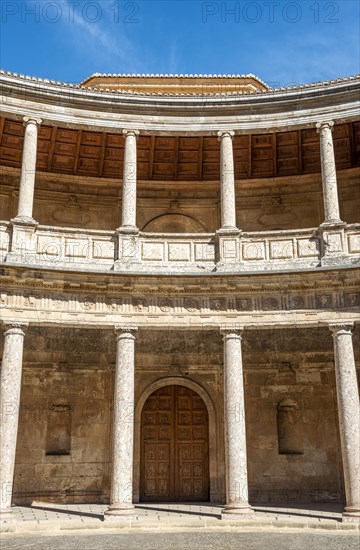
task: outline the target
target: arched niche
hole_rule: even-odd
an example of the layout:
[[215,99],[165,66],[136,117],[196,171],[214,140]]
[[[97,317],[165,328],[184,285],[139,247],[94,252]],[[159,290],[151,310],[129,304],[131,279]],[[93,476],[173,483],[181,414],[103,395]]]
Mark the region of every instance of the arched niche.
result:
[[180,213],[167,213],[156,217],[146,223],[142,230],[143,232],[170,233],[207,233],[208,231],[204,224],[191,216]]

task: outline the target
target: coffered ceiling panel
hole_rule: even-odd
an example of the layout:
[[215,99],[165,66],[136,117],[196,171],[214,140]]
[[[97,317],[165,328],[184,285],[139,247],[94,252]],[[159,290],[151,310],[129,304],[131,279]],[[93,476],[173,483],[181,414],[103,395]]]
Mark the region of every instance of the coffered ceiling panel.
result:
[[[39,129],[38,139],[37,170],[96,177],[122,179],[124,155],[124,138],[122,134],[111,134],[46,126],[42,125]],[[320,172],[320,140],[315,128],[270,134],[244,135],[235,136],[233,142],[235,178],[240,179],[294,175],[304,173]],[[137,171],[139,180],[191,181],[216,180],[220,179],[220,143],[217,136],[210,137],[184,136],[146,136],[140,135],[137,140]],[[360,164],[360,122],[336,125],[333,131],[334,145],[337,167],[341,169]],[[4,165],[20,168],[22,155],[24,135],[24,125],[16,121],[0,119],[0,162]]]

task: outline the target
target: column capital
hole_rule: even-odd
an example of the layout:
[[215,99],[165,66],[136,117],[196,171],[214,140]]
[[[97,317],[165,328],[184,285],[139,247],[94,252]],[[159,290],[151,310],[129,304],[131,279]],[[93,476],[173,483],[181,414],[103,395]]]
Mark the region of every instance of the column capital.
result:
[[25,126],[28,124],[35,124],[36,126],[40,126],[42,123],[42,119],[34,117],[24,116],[23,119],[23,125]]
[[140,131],[137,129],[123,129],[123,133],[124,137],[130,136],[134,136],[136,138],[140,135]]
[[5,321],[3,324],[4,332],[4,336],[11,335],[15,334],[25,336],[25,334],[24,329],[28,327],[29,323],[17,322],[9,321]]
[[223,340],[235,339],[239,339],[241,340],[243,332],[244,332],[244,326],[240,325],[231,325],[227,326],[221,327],[220,332],[223,336]]
[[354,323],[350,322],[346,322],[342,323],[333,323],[329,324],[329,329],[332,333],[332,336],[335,337],[346,334],[348,335],[352,335],[352,331],[354,327]]
[[217,132],[219,142],[220,141],[225,137],[228,136],[232,139],[234,137],[235,133],[233,130],[221,130]]
[[124,324],[122,325],[115,325],[114,329],[116,334],[117,339],[131,339],[135,340],[135,335],[138,330],[138,326],[134,324]]
[[334,121],[330,120],[331,121],[322,121],[317,123],[316,125],[317,133],[321,133],[321,130],[324,128],[329,128],[332,132],[334,125]]

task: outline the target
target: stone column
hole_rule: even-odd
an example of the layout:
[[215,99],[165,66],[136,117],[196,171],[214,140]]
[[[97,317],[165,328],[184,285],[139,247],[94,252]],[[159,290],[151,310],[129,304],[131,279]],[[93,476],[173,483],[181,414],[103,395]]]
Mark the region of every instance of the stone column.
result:
[[343,521],[360,521],[360,409],[358,387],[352,339],[352,322],[342,324],[331,324],[330,328],[334,341],[335,370],[339,423],[345,487],[346,505],[343,515]]
[[326,122],[320,122],[316,124],[317,131],[320,135],[321,170],[322,174],[323,198],[325,219],[323,225],[331,225],[341,223],[339,211],[339,205],[337,183],[336,169],[332,131],[334,125],[334,121],[328,121]]
[[112,457],[112,470],[110,504],[109,508],[105,513],[105,520],[134,518],[135,510],[133,503],[133,444],[134,422],[134,383],[135,361],[135,333],[138,327],[116,327],[116,333],[117,349],[115,375],[113,428]]
[[233,148],[232,139],[234,135],[234,131],[219,131],[218,134],[221,144],[220,163],[220,174],[221,196],[221,231],[238,230],[236,226],[236,214],[235,191],[234,165],[233,154]]
[[38,130],[38,126],[43,122],[39,119],[24,117],[25,132],[23,148],[22,163],[19,195],[18,212],[15,220],[16,222],[35,223],[33,216],[33,209],[35,182]]
[[254,512],[248,501],[248,483],[245,414],[243,374],[241,343],[241,337],[243,330],[229,328],[222,331],[224,344],[224,388],[225,418],[226,476],[226,505],[222,512],[225,518],[230,517],[243,518],[254,517]]
[[120,230],[123,233],[137,233],[138,229],[136,225],[136,198],[137,176],[137,152],[136,141],[139,134],[139,130],[124,130],[125,141],[124,158],[123,181],[122,208],[122,222]]
[[11,508],[17,437],[20,402],[22,367],[24,336],[23,325],[14,323],[5,326],[4,341],[4,346],[1,371],[1,386],[0,390],[1,402],[0,443],[0,524],[12,523],[14,520],[11,514]]

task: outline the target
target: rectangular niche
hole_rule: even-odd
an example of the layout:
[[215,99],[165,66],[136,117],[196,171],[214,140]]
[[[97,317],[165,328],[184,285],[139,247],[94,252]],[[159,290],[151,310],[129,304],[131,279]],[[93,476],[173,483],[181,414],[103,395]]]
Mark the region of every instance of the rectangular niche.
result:
[[46,443],[46,456],[59,456],[70,455],[71,449],[71,406],[67,404],[52,404],[48,411],[47,420]]
[[298,402],[294,399],[288,399],[283,399],[277,406],[277,422],[278,444],[278,450],[279,454],[292,455],[299,455],[303,454],[303,437],[302,414],[301,408]]

